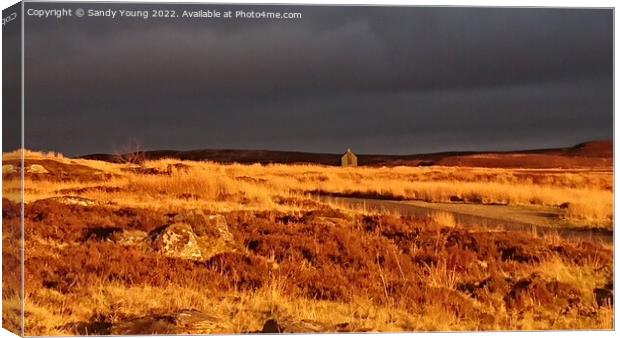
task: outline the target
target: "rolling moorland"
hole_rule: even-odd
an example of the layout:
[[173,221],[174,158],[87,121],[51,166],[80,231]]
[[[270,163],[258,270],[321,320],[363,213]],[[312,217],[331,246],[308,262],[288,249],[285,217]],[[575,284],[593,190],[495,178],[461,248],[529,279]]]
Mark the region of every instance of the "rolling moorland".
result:
[[[359,155],[360,162],[367,166],[460,166],[502,168],[562,168],[567,169],[601,167],[611,167],[613,163],[613,144],[611,140],[602,140],[582,143],[569,148],[540,149],[536,150],[497,152],[448,152],[406,155],[377,155],[365,154]],[[296,152],[286,151],[217,149],[204,149],[187,151],[167,150],[145,151],[140,153],[144,158],[152,160],[173,158],[181,160],[198,161],[212,161],[220,163],[263,164],[279,163],[284,164],[295,164],[306,163],[326,165],[340,165],[340,154]],[[89,154],[81,157],[85,159],[122,163],[124,157],[114,154]]]
[[[25,152],[25,334],[32,335],[285,332],[363,332],[558,329],[613,329],[613,244],[586,235],[591,231],[602,231],[610,236],[613,230],[613,179],[611,142],[595,142],[564,149],[511,153],[416,155],[406,158],[360,156],[361,167],[343,168],[328,165],[339,159],[316,154],[324,160],[309,161],[256,152],[226,153],[227,158],[183,153],[147,153],[137,164],[103,154],[73,159],[54,153]],[[450,205],[458,208],[491,206],[555,211],[542,213],[553,227],[581,230],[585,235],[568,238],[559,233],[515,230],[462,223],[450,212],[434,209],[422,215],[345,203],[341,198],[350,198]],[[16,270],[19,263],[20,170],[18,153],[4,153],[3,162],[4,326],[17,327],[20,301],[14,291],[20,280]],[[251,157],[273,155],[268,160]]]

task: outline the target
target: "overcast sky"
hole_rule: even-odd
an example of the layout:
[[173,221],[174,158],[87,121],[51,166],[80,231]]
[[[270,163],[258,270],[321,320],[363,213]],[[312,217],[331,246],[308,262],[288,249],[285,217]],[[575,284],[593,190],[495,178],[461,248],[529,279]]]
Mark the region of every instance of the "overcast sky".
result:
[[[27,18],[25,42],[25,124],[27,149],[55,150],[70,155],[117,151],[134,139],[147,149],[176,149],[227,148],[289,150],[339,153],[350,147],[359,153],[405,154],[455,150],[504,150],[566,146],[589,140],[612,138],[612,64],[612,10],[595,9],[512,9],[389,7],[273,7],[169,4],[174,9],[262,10],[302,12],[302,20],[245,20],[203,19],[187,20],[71,18],[61,20]],[[88,4],[83,8],[154,8],[140,5]],[[26,8],[54,8],[60,5],[29,3]]]

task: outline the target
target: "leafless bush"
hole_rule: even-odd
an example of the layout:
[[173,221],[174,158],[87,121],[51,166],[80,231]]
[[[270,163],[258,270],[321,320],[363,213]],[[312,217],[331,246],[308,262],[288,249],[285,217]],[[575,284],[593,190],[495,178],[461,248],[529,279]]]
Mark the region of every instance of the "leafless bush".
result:
[[141,144],[135,140],[132,140],[122,147],[116,152],[116,160],[121,163],[133,164],[138,165],[142,165],[146,159],[146,155],[142,149]]

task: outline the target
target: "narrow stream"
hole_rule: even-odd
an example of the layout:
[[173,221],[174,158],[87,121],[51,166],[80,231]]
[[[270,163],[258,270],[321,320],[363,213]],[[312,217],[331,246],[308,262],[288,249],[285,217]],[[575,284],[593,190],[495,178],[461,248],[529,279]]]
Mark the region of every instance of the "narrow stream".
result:
[[[574,227],[570,228],[555,226],[550,226],[518,221],[502,218],[484,216],[463,212],[442,209],[441,203],[428,203],[429,206],[422,206],[409,203],[405,201],[382,200],[361,198],[321,196],[321,200],[355,208],[359,208],[377,211],[394,212],[404,215],[416,217],[427,217],[439,211],[447,212],[453,215],[457,224],[462,227],[473,226],[478,226],[509,231],[524,231],[535,232],[541,234],[557,234],[563,237],[583,240],[598,241],[609,243],[613,243],[613,231],[602,229],[578,228]],[[495,211],[503,207],[494,205]]]

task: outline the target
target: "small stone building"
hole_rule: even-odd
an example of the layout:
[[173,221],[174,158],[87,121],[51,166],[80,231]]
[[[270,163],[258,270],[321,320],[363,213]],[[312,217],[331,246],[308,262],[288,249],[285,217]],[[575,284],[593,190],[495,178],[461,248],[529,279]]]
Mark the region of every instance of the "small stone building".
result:
[[349,148],[345,154],[341,157],[341,163],[342,167],[354,167],[358,165],[358,163],[357,156],[353,153],[351,149]]

